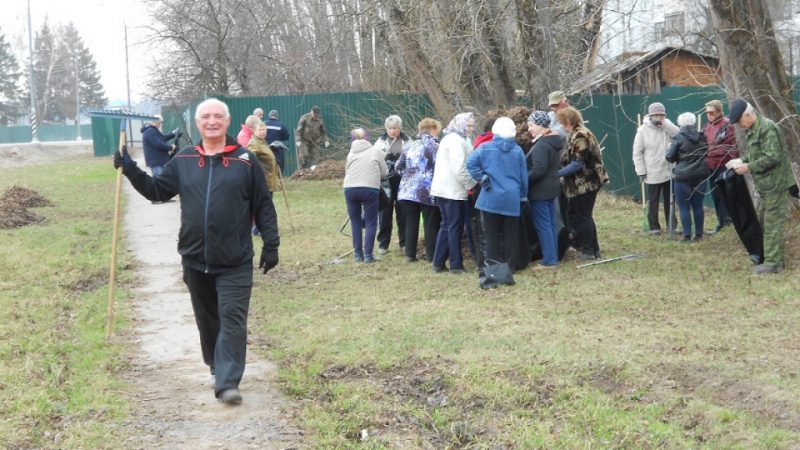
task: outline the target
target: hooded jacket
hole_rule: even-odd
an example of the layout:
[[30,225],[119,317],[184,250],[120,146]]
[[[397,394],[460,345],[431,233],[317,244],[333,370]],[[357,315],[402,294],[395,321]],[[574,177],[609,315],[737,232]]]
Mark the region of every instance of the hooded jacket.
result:
[[165,166],[170,159],[169,153],[172,149],[172,145],[166,142],[176,136],[171,133],[165,135],[157,128],[153,125],[148,123],[142,126],[140,130],[142,134],[142,142],[145,159],[146,167]]
[[164,201],[180,194],[181,223],[178,241],[178,251],[185,267],[211,274],[219,273],[251,263],[254,255],[251,226],[254,219],[266,250],[277,250],[280,242],[277,224],[277,218],[271,195],[267,189],[264,172],[255,155],[237,144],[233,138],[226,136],[226,146],[223,152],[213,155],[206,155],[202,145],[183,147],[165,167],[160,177],[151,177],[134,164],[124,166],[123,172],[137,191],[150,201]]
[[671,143],[671,137],[679,133],[679,128],[668,119],[664,118],[664,123],[660,126],[653,125],[649,116],[644,119],[635,136],[632,155],[636,175],[646,175],[645,184],[659,184],[671,180],[670,164],[665,159],[666,150]]
[[707,149],[707,145],[705,135],[697,130],[695,126],[689,125],[681,128],[678,134],[674,136],[665,156],[666,161],[674,163],[673,174],[675,181],[695,185],[701,182],[708,176],[709,170],[705,160]]
[[456,132],[451,132],[442,139],[436,156],[434,173],[431,188],[431,195],[451,200],[466,200],[468,190],[475,186],[476,182],[468,173],[466,167],[466,160],[471,150],[465,138]]
[[361,187],[379,189],[382,179],[388,177],[388,170],[382,152],[376,148],[367,140],[359,139],[351,143],[351,148],[346,160],[345,173],[343,187],[344,189]]
[[481,145],[468,157],[467,168],[471,177],[476,180],[482,180],[484,176],[488,177],[489,182],[487,187],[482,188],[475,205],[477,209],[496,214],[515,217],[520,216],[520,205],[522,201],[527,199],[528,189],[528,175],[525,164],[525,156],[521,149],[512,138],[504,138],[495,135],[492,140]]

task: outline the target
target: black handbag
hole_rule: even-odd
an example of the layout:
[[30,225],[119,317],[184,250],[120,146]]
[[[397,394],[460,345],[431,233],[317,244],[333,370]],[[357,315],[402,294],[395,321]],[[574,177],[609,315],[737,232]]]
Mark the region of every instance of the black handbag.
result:
[[514,285],[513,273],[509,266],[506,262],[499,263],[492,260],[485,260],[485,264],[483,268],[483,275],[479,279],[479,286],[483,289],[490,289],[495,288],[501,285]]

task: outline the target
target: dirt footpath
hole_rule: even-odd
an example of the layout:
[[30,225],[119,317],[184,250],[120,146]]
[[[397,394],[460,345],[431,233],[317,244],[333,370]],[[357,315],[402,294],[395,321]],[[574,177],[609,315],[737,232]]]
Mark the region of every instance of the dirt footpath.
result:
[[276,367],[249,351],[245,373],[240,388],[245,401],[239,406],[227,406],[215,400],[208,369],[203,362],[189,296],[182,281],[180,258],[176,250],[179,222],[179,202],[153,205],[141,196],[124,179],[124,193],[127,204],[124,214],[124,227],[133,257],[138,261],[135,278],[139,284],[135,291],[135,341],[131,372],[128,377],[136,388],[133,400],[132,423],[135,438],[128,444],[134,448],[233,449],[251,448],[264,449],[300,448],[300,433],[290,423],[294,406],[279,393],[275,384]]

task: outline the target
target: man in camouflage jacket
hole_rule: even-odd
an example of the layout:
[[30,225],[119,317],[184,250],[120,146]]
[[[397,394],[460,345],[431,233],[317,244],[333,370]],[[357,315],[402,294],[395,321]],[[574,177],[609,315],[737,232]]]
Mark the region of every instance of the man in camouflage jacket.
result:
[[763,227],[764,263],[755,267],[754,272],[760,275],[778,273],[784,269],[784,228],[788,198],[788,189],[795,185],[790,163],[782,143],[779,130],[775,123],[769,119],[758,114],[752,106],[742,99],[738,99],[732,104],[729,119],[732,124],[738,123],[746,132],[749,151],[742,159],[735,159],[726,164],[726,167],[735,169],[737,174],[752,173],[756,189],[760,198],[758,211]]

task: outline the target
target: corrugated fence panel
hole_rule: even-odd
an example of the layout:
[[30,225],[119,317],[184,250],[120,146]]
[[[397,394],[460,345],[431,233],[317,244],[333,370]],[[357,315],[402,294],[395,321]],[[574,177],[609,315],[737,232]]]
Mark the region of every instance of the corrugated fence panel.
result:
[[[64,141],[71,141],[76,140],[77,134],[77,129],[75,125],[52,124],[42,124],[37,127],[37,137],[41,142]],[[0,143],[27,143],[32,141],[31,128],[28,126],[14,126],[12,127],[0,127]],[[82,139],[87,140],[92,134],[92,129],[90,124],[81,125],[81,135]]]
[[708,100],[719,99],[726,103],[725,93],[718,87],[699,88],[677,87],[665,87],[660,95],[597,95],[578,99],[575,106],[581,110],[588,126],[603,143],[604,150],[603,157],[609,171],[610,183],[605,190],[614,194],[632,197],[640,200],[640,184],[633,168],[632,155],[633,142],[638,128],[637,119],[646,115],[648,105],[654,102],[662,102],[667,110],[667,117],[675,123],[679,114],[689,111],[701,116],[701,126],[705,124],[704,105]]

